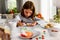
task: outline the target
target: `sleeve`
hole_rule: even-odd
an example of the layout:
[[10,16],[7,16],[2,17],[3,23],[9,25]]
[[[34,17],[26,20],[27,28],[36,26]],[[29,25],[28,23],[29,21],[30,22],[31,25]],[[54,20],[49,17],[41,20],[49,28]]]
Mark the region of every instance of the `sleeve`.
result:
[[17,14],[15,18],[14,18],[16,22],[21,21],[21,16],[19,12],[18,16]]
[[21,20],[18,14],[15,18],[17,20]]
[[16,23],[21,20],[18,14],[15,18],[9,21],[8,20],[8,24],[10,22],[15,22]]

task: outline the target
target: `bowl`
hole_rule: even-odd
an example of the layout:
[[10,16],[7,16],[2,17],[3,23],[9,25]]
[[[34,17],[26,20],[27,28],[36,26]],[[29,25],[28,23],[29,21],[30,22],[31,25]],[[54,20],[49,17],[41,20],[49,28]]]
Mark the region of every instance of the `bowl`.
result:
[[49,29],[48,30],[48,31],[51,37],[52,36],[58,36],[59,34],[59,29],[55,28],[51,28]]

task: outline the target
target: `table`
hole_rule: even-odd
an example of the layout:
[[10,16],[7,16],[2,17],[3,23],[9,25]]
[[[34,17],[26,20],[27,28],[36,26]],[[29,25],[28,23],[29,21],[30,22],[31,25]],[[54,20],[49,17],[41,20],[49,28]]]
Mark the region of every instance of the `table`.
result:
[[[56,39],[60,40],[59,36],[55,37],[57,36],[53,37],[55,36],[50,36],[49,32],[48,34],[48,29],[45,29],[41,27],[38,27],[38,24],[35,28],[34,26],[34,30],[39,31],[42,33],[38,36],[32,39],[31,40],[42,40],[42,34],[43,36],[44,34],[44,39],[43,40],[58,40]],[[11,40],[16,40],[14,39],[21,40],[29,40],[31,39],[21,39],[18,37],[19,35],[18,36],[13,38],[13,36]],[[45,32],[46,33],[43,32],[44,30]]]
[[[36,26],[36,27],[34,27],[34,30],[39,31],[42,33],[38,36],[34,38],[32,40],[36,40],[39,39],[39,40],[43,40],[41,39],[41,35],[44,35],[45,36],[45,39],[44,40],[60,40],[60,33],[59,33],[59,36],[51,36],[49,35],[48,29],[45,29],[41,27],[38,27]],[[13,27],[14,30],[13,31],[10,29],[13,34],[15,37],[11,37],[11,40],[29,40],[29,39],[21,39],[19,38],[19,32],[18,32],[18,28],[17,28],[16,27],[12,25],[11,29]],[[3,22],[4,21],[5,22],[4,18],[2,21],[0,21],[0,22]],[[43,33],[43,31],[46,31],[45,34]],[[14,35],[14,34],[17,34],[17,35]],[[11,36],[13,36],[11,35]],[[13,22],[14,23],[14,22]],[[15,24],[14,24],[15,25]],[[57,25],[58,26],[58,25]]]

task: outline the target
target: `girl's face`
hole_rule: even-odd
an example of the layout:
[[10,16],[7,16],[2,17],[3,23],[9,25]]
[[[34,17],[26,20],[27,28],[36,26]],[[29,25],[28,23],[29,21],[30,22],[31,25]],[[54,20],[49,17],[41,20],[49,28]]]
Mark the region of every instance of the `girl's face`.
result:
[[27,16],[27,18],[32,15],[32,11],[29,9],[24,9],[24,14],[26,18]]

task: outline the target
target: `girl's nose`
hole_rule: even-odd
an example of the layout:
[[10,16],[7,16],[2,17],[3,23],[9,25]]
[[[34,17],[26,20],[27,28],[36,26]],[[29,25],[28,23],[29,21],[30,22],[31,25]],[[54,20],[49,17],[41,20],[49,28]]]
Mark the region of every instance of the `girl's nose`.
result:
[[26,13],[29,14],[29,12]]
[[28,16],[30,13],[27,13]]

